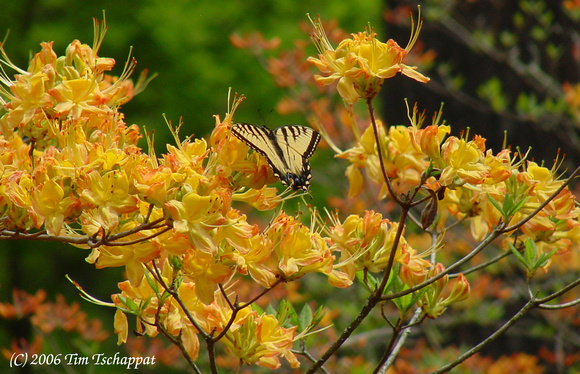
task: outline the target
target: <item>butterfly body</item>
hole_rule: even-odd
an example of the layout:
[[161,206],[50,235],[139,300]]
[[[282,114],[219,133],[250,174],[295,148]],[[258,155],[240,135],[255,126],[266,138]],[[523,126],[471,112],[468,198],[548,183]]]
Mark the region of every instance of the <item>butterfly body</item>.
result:
[[308,127],[297,125],[290,125],[279,127],[273,130],[245,123],[236,123],[231,128],[232,134],[244,142],[251,148],[266,158],[275,175],[283,184],[296,190],[300,189],[307,192],[312,178],[309,160],[316,148],[320,140],[320,134]]

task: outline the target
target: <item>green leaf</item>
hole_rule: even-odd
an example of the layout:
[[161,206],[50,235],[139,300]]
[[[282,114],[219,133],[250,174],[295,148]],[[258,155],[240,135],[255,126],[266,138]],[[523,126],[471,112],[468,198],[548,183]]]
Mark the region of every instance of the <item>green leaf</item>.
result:
[[547,263],[555,253],[556,253],[557,249],[554,249],[548,253],[543,253],[541,254],[536,262],[537,269],[538,269],[546,265]]
[[156,295],[159,295],[159,286],[157,282],[152,279],[151,275],[147,269],[145,269],[144,273],[147,281],[152,290],[154,291]]
[[312,311],[308,304],[305,304],[302,309],[299,316],[299,321],[298,325],[299,331],[303,331],[307,329],[312,322],[313,316]]
[[273,315],[277,315],[277,310],[270,304],[269,304],[266,309],[265,313]]
[[492,204],[502,215],[502,216],[504,215],[503,208],[488,192],[487,196],[489,200]]
[[[252,310],[258,313],[259,315],[264,314],[264,310],[258,305],[256,303],[252,303],[251,306]],[[274,313],[269,313],[272,314]]]
[[537,258],[537,248],[534,241],[530,239],[526,239],[524,245],[524,255],[528,268],[532,268]]
[[510,242],[511,243],[508,243],[509,248],[512,253],[520,263],[527,267],[526,261],[525,259],[515,246]]

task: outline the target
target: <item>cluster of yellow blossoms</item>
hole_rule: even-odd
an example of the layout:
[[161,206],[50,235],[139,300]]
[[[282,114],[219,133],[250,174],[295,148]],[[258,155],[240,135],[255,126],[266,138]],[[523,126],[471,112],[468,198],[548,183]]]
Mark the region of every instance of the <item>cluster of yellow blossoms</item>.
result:
[[[232,286],[234,276],[249,275],[266,289],[282,281],[290,281],[312,271],[332,275],[334,257],[319,233],[313,232],[292,217],[280,212],[265,231],[248,221],[232,204],[247,204],[261,210],[274,209],[282,200],[276,189],[265,184],[276,180],[264,159],[249,154],[247,146],[229,134],[233,110],[222,123],[218,117],[209,148],[204,139],[186,140],[172,147],[161,158],[142,152],[136,143],[141,137],[137,125],[127,126],[118,108],[142,88],[146,79],[134,86],[128,78],[135,65],[129,64],[120,78],[104,74],[114,66],[114,60],[96,55],[105,30],[97,28],[94,47],[75,41],[66,49],[66,55],[57,58],[50,43],[43,43],[41,52],[34,56],[27,71],[19,69],[4,55],[4,62],[18,72],[14,79],[5,74],[0,78],[4,86],[0,92],[5,113],[1,117],[0,237],[7,239],[58,240],[91,250],[87,260],[99,268],[124,266],[129,280],[121,284],[122,293],[114,296],[115,304],[124,312],[133,314],[152,324],[158,314],[170,334],[181,335],[191,357],[198,357],[197,329],[202,326],[207,334],[228,327],[222,340],[231,353],[244,362],[273,367],[280,365],[277,356],[284,355],[294,366],[299,363],[290,351],[294,338],[294,328],[284,329],[272,315],[254,313],[249,307],[235,313],[235,320],[228,321],[233,312],[217,285]],[[169,285],[180,277],[179,294],[199,322],[198,326],[192,325],[183,309],[173,300],[160,298],[160,287],[143,265],[156,259]],[[126,340],[127,325],[123,313],[117,312],[116,327],[121,342]],[[157,334],[155,327],[147,325],[146,333]]]
[[[503,219],[506,224],[517,222],[532,212],[564,183],[556,173],[556,166],[551,170],[534,162],[526,162],[522,155],[513,155],[509,149],[504,149],[494,155],[485,145],[485,139],[477,135],[472,140],[450,136],[450,127],[441,123],[441,114],[434,116],[432,125],[422,128],[425,116],[419,116],[415,107],[410,118],[411,126],[390,126],[386,132],[379,120],[377,139],[371,124],[358,138],[356,144],[336,156],[350,161],[345,174],[350,181],[349,197],[357,196],[363,189],[363,177],[360,169],[365,169],[370,180],[382,187],[379,194],[382,199],[387,195],[388,188],[382,173],[376,138],[384,152],[383,164],[395,193],[404,194],[421,185],[433,191],[443,191],[438,203],[440,214],[438,228],[444,228],[447,216],[451,215],[459,219],[468,218],[474,239],[481,240]],[[413,27],[409,43],[404,50],[392,39],[386,43],[378,42],[373,32],[352,34],[352,38],[343,40],[336,49],[330,44],[319,19],[312,22],[315,30],[311,36],[319,51],[319,58],[308,58],[323,74],[314,77],[319,84],[326,85],[338,81],[337,90],[347,103],[353,103],[360,99],[369,100],[377,95],[384,80],[400,73],[421,82],[428,82],[428,78],[403,63],[403,59],[415,43],[422,24],[419,14],[418,27]],[[580,240],[580,211],[570,190],[566,187],[542,210],[523,225],[521,239],[531,238],[546,252],[556,247],[561,254],[579,246]],[[510,200],[507,205],[523,204],[506,218],[495,205],[505,205],[507,196]]]
[[[471,140],[453,136],[445,137],[450,131],[449,126],[437,124],[438,116],[430,126],[421,129],[423,119],[413,115],[412,126],[391,126],[386,134],[382,133],[380,137],[385,147],[385,167],[396,193],[406,193],[422,183],[433,191],[444,189],[444,195],[438,202],[440,213],[438,228],[444,229],[447,217],[453,216],[457,219],[468,219],[474,240],[482,240],[504,217],[494,204],[503,205],[507,196],[522,202],[522,207],[510,217],[508,224],[517,222],[532,212],[562,186],[563,181],[558,179],[555,168],[549,169],[534,162],[514,159],[522,155],[515,155],[507,148],[495,154],[485,147],[485,139],[477,135]],[[520,239],[531,238],[547,252],[554,248],[563,253],[577,247],[580,242],[580,210],[576,204],[574,196],[568,188],[564,188],[547,206],[522,226]],[[351,163],[346,172],[350,185],[350,196],[356,196],[362,191],[364,179],[360,170],[365,169],[370,180],[383,186],[380,192],[381,197],[387,196],[387,189],[381,173],[377,150],[373,136],[373,129],[369,126],[354,146],[337,155]]]

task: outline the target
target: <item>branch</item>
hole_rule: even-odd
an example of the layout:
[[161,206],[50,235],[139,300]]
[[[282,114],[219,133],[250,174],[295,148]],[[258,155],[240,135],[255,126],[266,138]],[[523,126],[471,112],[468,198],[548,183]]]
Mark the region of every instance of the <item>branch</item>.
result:
[[533,297],[509,320],[491,335],[480,343],[457,358],[457,359],[433,372],[430,374],[438,374],[447,372],[474,354],[478,352],[505,332],[532,309],[536,307],[545,307],[543,304],[560,296],[580,285],[580,278],[560,290],[552,294],[542,298],[536,299],[538,298]]
[[449,371],[453,368],[461,363],[482,349],[488,344],[494,341],[498,337],[504,333],[520,319],[530,311],[533,307],[537,305],[537,302],[531,299],[509,320],[501,327],[492,334],[487,338],[480,343],[464,353],[455,360],[448,364],[430,373],[431,374],[436,374],[445,373]]
[[406,205],[395,193],[391,184],[390,178],[388,176],[384,163],[381,144],[377,125],[374,114],[374,109],[372,103],[372,98],[367,98],[366,102],[374,132],[376,142],[377,146],[378,156],[382,173],[386,184],[388,188],[389,193],[396,203],[402,207]]
[[430,278],[419,284],[402,291],[382,296],[383,301],[390,300],[398,298],[421,289],[450,273],[471,259],[488,245],[501,235],[503,228],[503,224],[500,223],[483,241],[468,254],[450,266],[440,273]]

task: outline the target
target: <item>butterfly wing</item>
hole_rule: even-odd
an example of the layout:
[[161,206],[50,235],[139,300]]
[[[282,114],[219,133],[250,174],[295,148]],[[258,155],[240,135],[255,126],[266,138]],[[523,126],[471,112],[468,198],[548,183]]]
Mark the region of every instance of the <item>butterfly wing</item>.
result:
[[296,125],[288,125],[273,130],[275,142],[280,149],[286,164],[285,170],[280,170],[286,174],[278,177],[284,181],[294,189],[300,189],[307,191],[312,177],[309,159],[313,154],[320,140],[320,135],[315,131],[309,127]]
[[320,135],[315,131],[305,126],[291,125],[280,127],[272,131],[265,127],[260,127],[245,123],[237,123],[232,126],[231,130],[234,135],[260,154],[267,158],[268,162],[274,173],[281,181],[285,185],[289,186],[296,190],[301,189],[307,192],[311,177],[310,166],[308,160],[312,155],[320,139]]

